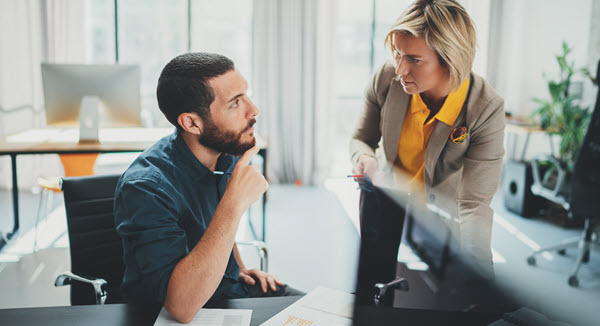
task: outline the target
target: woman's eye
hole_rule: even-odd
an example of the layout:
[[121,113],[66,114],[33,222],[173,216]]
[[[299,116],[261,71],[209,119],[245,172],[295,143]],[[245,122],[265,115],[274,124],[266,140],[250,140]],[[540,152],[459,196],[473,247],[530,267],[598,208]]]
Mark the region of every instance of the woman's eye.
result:
[[415,63],[417,63],[421,61],[422,60],[414,59],[416,58],[411,58],[411,61]]

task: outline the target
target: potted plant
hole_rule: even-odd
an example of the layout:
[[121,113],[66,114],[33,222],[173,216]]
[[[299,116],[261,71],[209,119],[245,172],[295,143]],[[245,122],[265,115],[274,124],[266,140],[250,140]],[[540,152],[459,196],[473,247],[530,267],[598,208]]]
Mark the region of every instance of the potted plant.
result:
[[[558,158],[567,172],[567,180],[563,184],[563,188],[568,185],[569,176],[573,169],[576,156],[584,138],[591,115],[587,107],[582,107],[577,97],[570,94],[570,88],[572,84],[572,77],[577,73],[583,73],[593,81],[588,69],[575,69],[575,63],[567,58],[572,50],[563,40],[561,54],[555,56],[561,72],[556,80],[548,79],[548,88],[550,95],[549,99],[534,98],[533,101],[539,105],[531,115],[539,121],[541,127],[551,135],[558,135],[560,139]],[[555,166],[547,164],[540,167],[544,185],[554,187],[557,172]]]

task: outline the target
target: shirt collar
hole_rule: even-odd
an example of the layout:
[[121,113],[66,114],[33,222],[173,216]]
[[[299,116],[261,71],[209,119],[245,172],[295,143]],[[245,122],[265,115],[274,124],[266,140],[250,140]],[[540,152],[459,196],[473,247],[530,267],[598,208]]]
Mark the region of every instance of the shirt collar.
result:
[[436,114],[435,118],[440,121],[450,126],[452,126],[460,113],[464,103],[469,87],[469,80],[467,77],[456,91],[449,94],[440,111]]
[[[191,151],[183,139],[179,131],[176,129],[175,134],[174,145],[175,157],[179,158],[179,163],[181,167],[189,171],[191,177],[195,179],[203,179],[208,175],[213,175],[212,171],[202,164]],[[221,154],[217,161],[216,170],[219,171],[229,172],[233,171],[235,158],[233,156],[226,154]]]
[[[442,107],[435,116],[436,119],[450,126],[452,126],[460,113],[467,95],[469,87],[469,79],[466,78],[456,92],[451,92],[447,97]],[[412,96],[411,109],[411,113],[414,113],[422,111],[427,108],[419,93]]]

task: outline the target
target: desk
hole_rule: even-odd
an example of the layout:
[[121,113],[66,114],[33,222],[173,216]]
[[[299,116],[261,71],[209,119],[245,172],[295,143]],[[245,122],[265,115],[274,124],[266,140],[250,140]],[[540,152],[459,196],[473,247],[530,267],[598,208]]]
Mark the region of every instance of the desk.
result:
[[[152,326],[160,311],[124,304],[110,304],[108,305],[97,305],[75,306],[28,308],[6,309],[0,309],[0,319],[3,325],[19,326],[23,325],[68,326],[72,325],[83,326],[109,325],[114,326]],[[278,298],[260,298],[227,300],[213,308],[244,309],[253,309],[251,322],[252,326],[259,325],[302,297],[280,297]]]
[[[10,239],[15,235],[19,228],[18,184],[17,179],[17,155],[50,154],[104,153],[142,152],[161,138],[172,133],[175,128],[141,128],[107,128],[99,130],[100,143],[79,143],[79,128],[52,128],[32,129],[16,134],[7,136],[0,144],[0,155],[9,155],[11,159],[12,179],[12,190],[14,223],[13,230],[5,236]],[[263,171],[266,171],[266,143],[257,135],[257,144],[260,148],[259,155],[263,156]],[[266,196],[263,196],[263,208],[262,225],[264,242],[265,226],[265,212]],[[3,238],[0,242],[0,249],[5,244]]]
[[[516,124],[510,120],[507,120],[506,128],[505,129],[507,136],[507,147],[508,158],[517,161],[524,161],[531,134],[538,133],[544,133],[549,135],[550,145],[552,156],[554,152],[554,145],[552,141],[552,134],[545,130],[541,129],[541,127],[537,125],[530,125]],[[520,158],[516,158],[516,152],[518,137],[525,135],[525,139],[522,150]]]
[[355,309],[353,325],[358,326],[365,325],[397,325],[401,324],[406,325],[434,326],[441,325],[451,325],[472,326],[488,325],[501,318],[503,313],[487,312],[469,312],[441,310],[417,309],[382,307],[360,306]]

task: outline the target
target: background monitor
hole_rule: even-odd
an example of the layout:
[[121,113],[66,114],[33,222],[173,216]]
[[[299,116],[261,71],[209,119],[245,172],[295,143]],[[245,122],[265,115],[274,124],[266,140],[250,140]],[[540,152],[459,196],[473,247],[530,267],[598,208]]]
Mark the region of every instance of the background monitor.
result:
[[[42,63],[41,67],[47,124],[57,126],[74,126],[86,121],[89,128],[109,127],[141,126],[140,81],[140,68],[136,65],[106,64],[58,64]],[[87,110],[79,110],[83,106]]]

